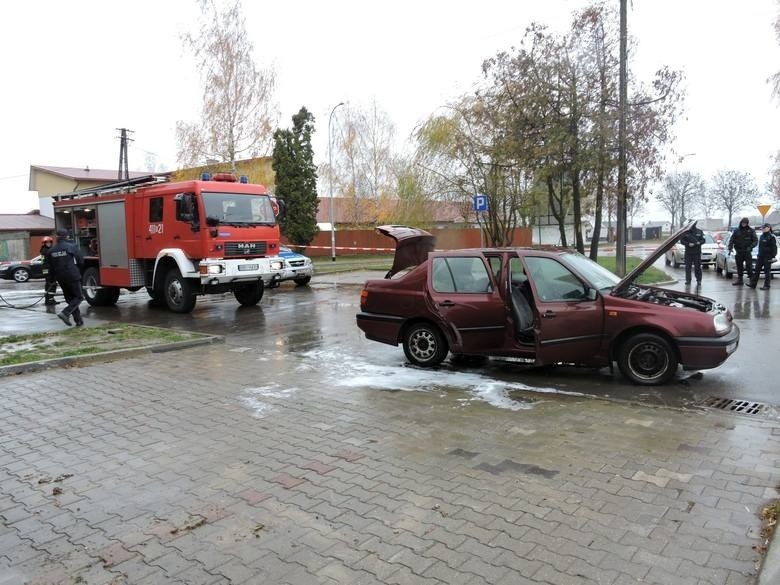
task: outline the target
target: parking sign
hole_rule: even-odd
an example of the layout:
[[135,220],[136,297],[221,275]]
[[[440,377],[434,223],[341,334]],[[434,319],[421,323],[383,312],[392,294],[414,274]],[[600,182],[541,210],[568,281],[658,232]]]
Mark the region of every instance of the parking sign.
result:
[[487,211],[488,206],[487,201],[487,196],[479,194],[475,194],[473,198],[474,206],[474,211],[479,212],[483,212]]

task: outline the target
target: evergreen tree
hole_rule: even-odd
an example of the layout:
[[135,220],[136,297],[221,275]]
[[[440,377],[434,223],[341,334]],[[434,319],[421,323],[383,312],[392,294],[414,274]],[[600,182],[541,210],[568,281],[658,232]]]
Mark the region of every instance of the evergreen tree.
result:
[[293,244],[305,246],[309,244],[317,233],[316,219],[318,204],[316,184],[317,180],[316,168],[313,162],[313,152],[311,138],[314,131],[314,116],[303,106],[298,113],[292,117],[293,125],[292,129],[277,129],[274,134],[273,169],[276,175],[276,197],[286,205],[286,213],[281,223],[282,233]]

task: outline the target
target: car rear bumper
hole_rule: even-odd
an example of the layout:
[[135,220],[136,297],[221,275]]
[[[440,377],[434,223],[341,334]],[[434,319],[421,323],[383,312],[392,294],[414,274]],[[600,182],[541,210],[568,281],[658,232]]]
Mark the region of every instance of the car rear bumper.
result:
[[355,315],[358,328],[363,331],[367,339],[396,346],[399,342],[401,330],[406,318],[391,315],[371,313],[367,312],[361,312]]
[[716,367],[723,363],[738,348],[740,331],[736,324],[732,324],[732,330],[722,337],[681,337],[674,339],[680,351],[681,364],[685,370],[696,369],[708,369]]

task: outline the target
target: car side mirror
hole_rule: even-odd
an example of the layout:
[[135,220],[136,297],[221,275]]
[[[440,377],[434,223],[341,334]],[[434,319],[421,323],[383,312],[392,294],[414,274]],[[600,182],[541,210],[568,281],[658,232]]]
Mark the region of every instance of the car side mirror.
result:
[[599,294],[597,290],[589,287],[586,287],[585,294],[586,299],[590,301],[594,301],[598,298],[598,294]]

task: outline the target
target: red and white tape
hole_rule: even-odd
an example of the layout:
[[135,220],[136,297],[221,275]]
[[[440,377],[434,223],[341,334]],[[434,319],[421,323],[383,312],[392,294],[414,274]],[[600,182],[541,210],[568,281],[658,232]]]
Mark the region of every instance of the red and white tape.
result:
[[[382,251],[393,252],[396,250],[393,248],[383,248],[361,247],[352,247],[338,246],[334,248],[337,250],[366,251]],[[332,249],[331,246],[306,246],[305,249]]]

